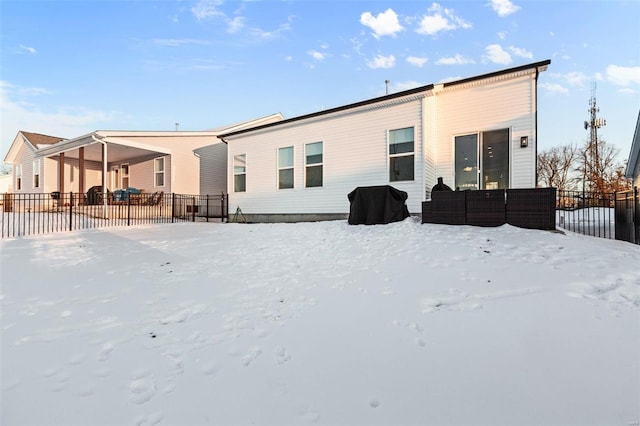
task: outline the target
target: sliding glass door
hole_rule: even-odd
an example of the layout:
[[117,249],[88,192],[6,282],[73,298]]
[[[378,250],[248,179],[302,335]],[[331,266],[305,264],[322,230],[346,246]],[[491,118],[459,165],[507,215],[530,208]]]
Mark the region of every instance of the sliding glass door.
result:
[[508,188],[509,184],[509,128],[459,136],[455,137],[455,187],[460,190],[475,189],[499,189]]

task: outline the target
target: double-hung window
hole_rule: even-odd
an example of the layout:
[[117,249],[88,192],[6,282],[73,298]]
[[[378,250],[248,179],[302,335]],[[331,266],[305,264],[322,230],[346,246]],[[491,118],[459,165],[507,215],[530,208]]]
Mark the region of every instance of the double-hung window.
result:
[[294,148],[292,147],[278,148],[278,189],[283,189],[294,188]]
[[22,166],[23,165],[19,164],[15,166],[16,188],[16,190],[21,190],[22,188]]
[[321,142],[305,144],[305,187],[319,187],[323,186],[323,143]]
[[[129,164],[123,164],[120,166],[121,174],[121,188],[126,189],[130,186],[129,179]],[[159,186],[163,186],[161,185],[156,185]]]
[[414,127],[408,128],[398,129],[389,131],[388,146],[389,144],[389,182],[404,181],[414,181]]
[[33,165],[33,187],[35,188],[39,188],[40,186],[40,160],[38,159],[39,160],[34,160]]
[[246,154],[239,155],[234,155],[234,192],[246,192]]
[[162,157],[154,159],[154,187],[160,187],[165,185],[165,157]]

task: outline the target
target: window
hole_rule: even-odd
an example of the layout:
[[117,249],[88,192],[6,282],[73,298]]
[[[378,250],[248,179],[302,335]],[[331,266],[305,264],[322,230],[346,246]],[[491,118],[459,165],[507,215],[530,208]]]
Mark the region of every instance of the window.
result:
[[389,182],[404,181],[414,181],[414,127],[407,128],[394,130],[389,131]]
[[34,160],[33,165],[33,187],[35,188],[39,188],[40,186],[40,160]]
[[154,160],[154,187],[160,187],[165,185],[165,158],[161,157]]
[[234,192],[246,192],[246,154],[239,155],[234,155]]
[[21,190],[22,188],[22,166],[23,165],[19,164],[15,166],[16,188],[16,190]]
[[278,153],[278,189],[283,189],[294,188],[294,147],[287,147],[285,148],[279,148]]
[[323,184],[323,143],[321,142],[305,144],[305,187],[321,187]]
[[[120,166],[121,174],[121,180],[122,180],[121,184],[121,188],[124,189],[128,188],[130,186],[129,183],[129,164],[123,164]],[[164,186],[162,185],[155,185],[158,186]],[[163,166],[163,171],[164,169],[164,164]],[[163,181],[164,183],[164,178]]]

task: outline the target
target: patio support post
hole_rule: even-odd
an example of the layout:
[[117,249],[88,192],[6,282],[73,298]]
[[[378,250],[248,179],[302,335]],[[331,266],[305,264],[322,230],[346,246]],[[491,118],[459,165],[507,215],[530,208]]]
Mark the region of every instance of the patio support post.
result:
[[80,197],[79,202],[82,200],[82,196],[85,192],[85,164],[84,160],[85,160],[84,156],[85,152],[84,153],[85,148],[80,146],[79,151],[79,187],[78,192]]
[[102,144],[102,164],[103,168],[102,173],[102,193],[104,213],[104,218],[108,220],[108,204],[107,181],[107,160],[108,156],[107,143],[99,139],[92,135],[92,139],[96,142]]
[[64,153],[60,153],[59,158],[59,164],[58,177],[59,181],[58,188],[60,193],[64,195],[64,165],[65,157]]

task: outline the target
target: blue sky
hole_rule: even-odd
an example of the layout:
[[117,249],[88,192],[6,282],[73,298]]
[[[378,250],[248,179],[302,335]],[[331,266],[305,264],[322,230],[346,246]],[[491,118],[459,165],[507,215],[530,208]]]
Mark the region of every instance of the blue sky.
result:
[[0,155],[4,157],[18,129],[69,138],[96,130],[176,130],[203,130],[280,112],[287,118],[380,96],[385,94],[385,80],[390,80],[390,92],[455,78],[464,78],[547,59],[553,62],[539,80],[539,149],[587,140],[588,132],[584,130],[592,88],[596,84],[600,116],[608,121],[599,134],[621,150],[619,160],[627,159],[640,105],[640,1],[549,1],[491,0],[469,1],[281,1],[165,0],[63,1],[0,0],[0,78],[1,138]]

